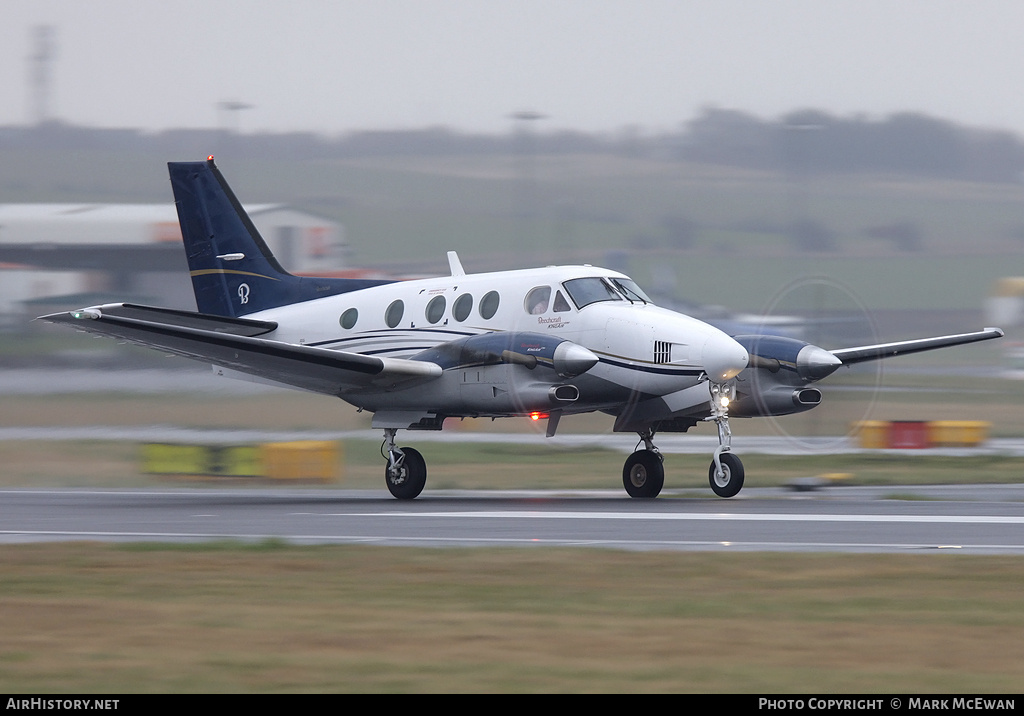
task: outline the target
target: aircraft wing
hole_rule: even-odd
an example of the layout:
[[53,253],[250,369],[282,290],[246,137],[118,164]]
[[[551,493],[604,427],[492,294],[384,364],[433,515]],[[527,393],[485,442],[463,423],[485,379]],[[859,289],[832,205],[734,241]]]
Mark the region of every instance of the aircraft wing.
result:
[[997,328],[987,328],[981,331],[931,338],[904,341],[828,351],[841,361],[843,365],[847,365],[901,355],[912,354],[947,347],[1003,337],[1004,332]]
[[354,353],[286,343],[258,337],[277,329],[277,323],[240,318],[229,318],[191,312],[126,304],[110,304],[43,316],[39,320],[68,325],[83,331],[114,337],[188,358],[210,363],[264,379],[316,392],[339,396],[350,392],[432,380],[442,375],[442,368],[431,362],[370,356]]

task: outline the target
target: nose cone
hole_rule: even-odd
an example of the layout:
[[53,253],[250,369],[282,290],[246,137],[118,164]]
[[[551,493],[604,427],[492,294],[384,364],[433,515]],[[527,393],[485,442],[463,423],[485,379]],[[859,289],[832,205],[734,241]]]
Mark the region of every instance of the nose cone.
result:
[[717,332],[711,334],[706,341],[702,350],[702,362],[705,370],[712,381],[725,381],[735,377],[747,366],[749,358],[747,351],[744,347],[724,333]]

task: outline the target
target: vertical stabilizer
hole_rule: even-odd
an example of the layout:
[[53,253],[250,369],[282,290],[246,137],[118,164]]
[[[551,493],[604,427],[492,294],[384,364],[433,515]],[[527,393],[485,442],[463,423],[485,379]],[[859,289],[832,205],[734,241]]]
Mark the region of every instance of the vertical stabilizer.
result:
[[388,283],[382,280],[301,277],[290,274],[280,265],[210,157],[206,162],[170,162],[168,167],[198,310],[207,314],[236,317],[272,308]]

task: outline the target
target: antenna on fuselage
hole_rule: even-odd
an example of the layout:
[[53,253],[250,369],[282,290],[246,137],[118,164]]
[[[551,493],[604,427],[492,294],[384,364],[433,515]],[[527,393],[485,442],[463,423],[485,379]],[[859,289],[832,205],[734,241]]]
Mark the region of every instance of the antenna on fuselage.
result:
[[447,256],[452,277],[465,276],[465,271],[457,254],[455,251],[448,251]]

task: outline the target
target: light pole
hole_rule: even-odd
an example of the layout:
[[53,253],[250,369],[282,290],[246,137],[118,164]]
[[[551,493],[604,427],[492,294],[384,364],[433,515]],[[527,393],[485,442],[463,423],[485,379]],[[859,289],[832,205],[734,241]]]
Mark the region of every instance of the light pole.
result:
[[240,121],[239,112],[253,108],[255,106],[238,100],[226,100],[218,103],[217,107],[221,114],[221,126],[227,132],[233,134],[240,134]]
[[531,124],[548,117],[534,110],[521,110],[508,115],[514,122],[513,151],[517,166],[517,178],[513,214],[517,229],[516,252],[526,259],[533,255],[535,240],[527,235],[536,230],[537,207],[535,153]]

